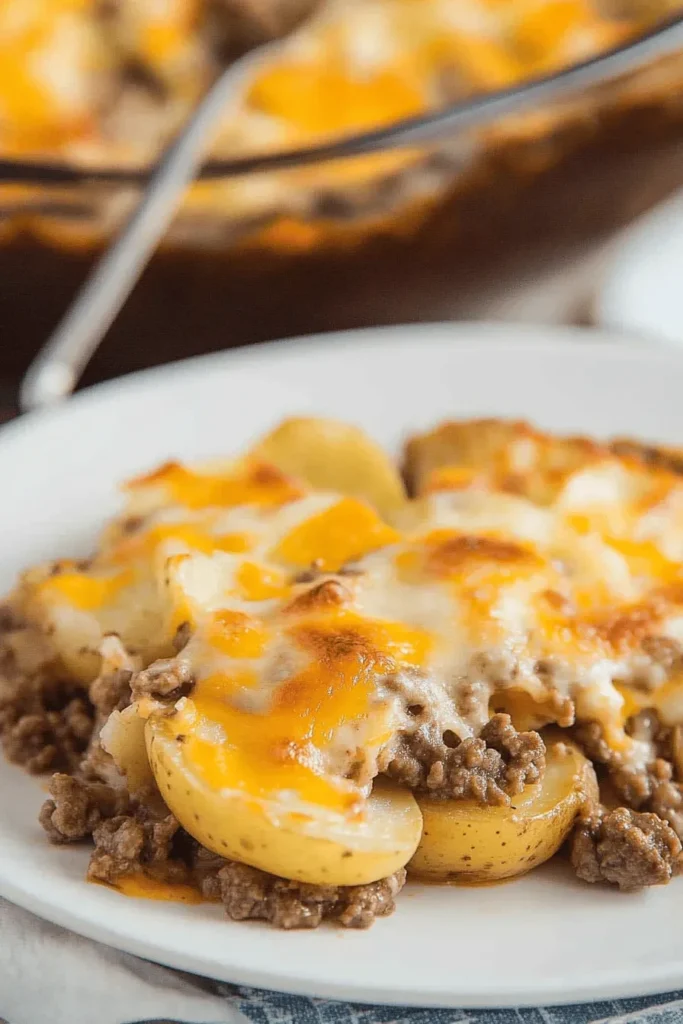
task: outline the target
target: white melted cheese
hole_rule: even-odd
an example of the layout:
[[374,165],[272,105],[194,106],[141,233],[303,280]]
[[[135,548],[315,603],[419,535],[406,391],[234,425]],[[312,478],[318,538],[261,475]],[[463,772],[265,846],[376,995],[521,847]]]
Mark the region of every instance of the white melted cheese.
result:
[[[132,508],[146,517],[132,534],[113,530],[92,566],[41,580],[41,611],[61,642],[96,650],[105,632],[114,630],[136,652],[168,646],[175,630],[187,622],[192,636],[175,661],[195,679],[195,688],[179,710],[206,743],[241,749],[244,757],[301,764],[303,770],[364,791],[404,734],[416,730],[416,716],[437,738],[448,730],[461,739],[478,735],[498,698],[527,699],[532,722],[584,720],[601,723],[607,743],[637,764],[647,753],[623,731],[625,719],[640,707],[657,707],[665,723],[683,722],[683,691],[642,642],[651,637],[683,641],[683,612],[674,591],[680,574],[670,555],[682,532],[680,493],[606,462],[567,474],[554,499],[542,505],[522,496],[482,489],[440,491],[420,501],[404,529],[389,528],[365,503],[330,493],[304,493],[281,479],[254,478],[254,490],[232,505],[197,505],[197,495],[237,495],[229,477],[209,486],[172,467],[140,484]],[[513,457],[519,473],[530,465],[531,449],[520,442]],[[187,502],[164,495],[164,487],[181,487]]]

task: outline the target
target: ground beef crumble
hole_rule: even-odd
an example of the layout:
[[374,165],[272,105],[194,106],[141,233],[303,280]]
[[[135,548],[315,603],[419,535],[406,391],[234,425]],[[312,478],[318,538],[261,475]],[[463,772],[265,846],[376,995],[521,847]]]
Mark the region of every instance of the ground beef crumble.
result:
[[226,862],[215,875],[204,883],[204,891],[211,894],[218,892],[229,917],[234,920],[265,920],[280,928],[289,929],[315,928],[326,918],[350,928],[368,928],[375,918],[391,914],[395,908],[395,898],[405,883],[406,873],[403,868],[387,878],[371,884],[347,887],[311,885],[278,878],[252,867],[235,862]]
[[135,702],[144,697],[149,697],[169,703],[173,703],[183,696],[188,696],[194,686],[194,679],[188,666],[174,659],[160,659],[152,664],[147,669],[136,674],[132,683],[132,697]]
[[680,868],[681,842],[671,827],[655,814],[638,812],[622,807],[609,811],[601,810],[593,812],[581,820],[575,830],[571,842],[571,860],[578,877],[590,883],[604,881],[616,884],[622,891],[634,891],[648,886],[666,884]]
[[101,821],[124,813],[128,808],[129,801],[127,793],[102,783],[85,781],[65,774],[58,773],[52,776],[49,788],[50,797],[41,808],[39,820],[52,842],[59,843],[78,841],[91,836]]
[[642,768],[636,769],[622,762],[621,758],[612,751],[605,741],[598,723],[585,723],[575,729],[575,737],[593,762],[603,766],[604,773],[616,798],[628,808],[641,812],[655,814],[672,828],[679,839],[683,840],[683,792],[680,782],[676,781],[677,767],[681,760],[681,727],[672,728],[663,727],[654,711],[644,711],[631,718],[626,725],[627,732],[636,739],[649,745],[653,759]]
[[95,710],[99,723],[103,724],[114,710],[122,710],[131,703],[131,681],[133,677],[133,670],[125,668],[121,668],[108,672],[101,673],[91,684],[89,688],[89,698]]
[[122,815],[103,820],[93,831],[94,850],[91,856],[88,871],[88,879],[113,884],[124,875],[139,870],[150,877],[167,882],[186,882],[191,880],[190,869],[175,848],[174,839],[179,835],[180,827],[173,815],[167,814],[158,818],[150,814],[140,805],[132,815]]
[[[312,885],[280,878],[244,864],[226,860],[200,846],[167,810],[156,793],[135,801],[97,765],[106,758],[97,738],[100,727],[113,710],[123,710],[132,700],[148,695],[169,705],[192,690],[194,678],[176,661],[160,660],[141,673],[127,667],[104,670],[87,690],[64,679],[49,655],[49,647],[35,629],[21,622],[12,609],[0,608],[0,734],[7,756],[37,773],[57,769],[50,782],[50,796],[41,809],[40,820],[51,842],[66,843],[91,839],[94,845],[88,871],[89,879],[115,885],[124,875],[138,871],[158,880],[195,884],[206,897],[220,901],[232,920],[263,920],[283,929],[315,928],[325,919],[350,928],[367,928],[374,919],[391,913],[406,876],[405,869],[370,885],[345,887]],[[603,766],[615,793],[627,806],[613,810],[594,808],[584,813],[570,840],[572,861],[579,877],[589,882],[608,881],[627,891],[668,882],[682,861],[683,797],[674,766],[683,764],[683,730],[664,729],[652,713],[641,713],[628,723],[632,736],[650,744],[654,757],[643,772],[630,769],[608,748],[596,723],[583,723],[573,731],[591,759]],[[384,772],[405,786],[441,799],[474,799],[486,804],[505,805],[527,785],[543,778],[546,750],[539,732],[517,732],[507,714],[495,714],[477,737],[460,742],[450,730],[442,733],[420,725],[402,736]],[[181,629],[176,643],[181,649],[189,634]]]
[[673,780],[673,766],[667,761],[657,757],[642,773],[625,768],[616,768],[610,774],[610,779],[618,795],[628,807],[653,813],[669,824],[679,838],[683,837],[683,797],[680,784]]
[[410,789],[444,799],[474,799],[485,804],[506,805],[529,784],[541,780],[545,769],[545,746],[538,732],[517,732],[507,714],[495,714],[476,738],[469,738],[459,743],[454,735],[447,732],[436,740],[425,729],[403,736],[399,747],[385,773]]
[[63,678],[53,660],[49,646],[39,630],[25,623],[10,604],[0,607],[0,739],[6,758],[34,773],[76,770],[90,741],[94,722],[94,711],[83,688]]
[[207,898],[222,902],[229,917],[234,920],[259,919],[285,929],[317,927],[325,918],[348,928],[368,928],[376,917],[389,915],[395,908],[395,898],[405,882],[405,870],[371,884],[350,887],[313,885],[285,880],[246,865],[226,860],[202,847],[181,828],[173,815],[153,810],[142,804],[131,805],[125,792],[101,783],[95,783],[65,775],[54,775],[50,787],[51,798],[44,803],[39,819],[52,843],[67,843],[91,837],[94,845],[88,869],[88,879],[114,885],[125,875],[139,871],[152,878],[171,883],[185,882],[196,885]]

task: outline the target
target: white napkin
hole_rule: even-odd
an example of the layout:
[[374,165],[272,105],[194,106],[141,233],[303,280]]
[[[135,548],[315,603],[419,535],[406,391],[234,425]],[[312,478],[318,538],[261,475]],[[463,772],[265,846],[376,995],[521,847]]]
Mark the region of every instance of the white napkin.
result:
[[205,982],[114,950],[66,931],[0,899],[0,1016],[10,1024],[129,1024],[140,1021],[180,1021],[184,1024],[244,1024],[246,1018],[223,998],[209,991]]

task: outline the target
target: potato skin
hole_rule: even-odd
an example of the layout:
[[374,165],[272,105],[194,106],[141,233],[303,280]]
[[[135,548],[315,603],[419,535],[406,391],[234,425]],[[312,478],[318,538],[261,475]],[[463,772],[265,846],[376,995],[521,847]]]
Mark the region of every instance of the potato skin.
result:
[[149,720],[145,730],[149,760],[164,801],[186,830],[204,846],[225,857],[239,861],[288,879],[323,885],[358,885],[376,881],[405,866],[416,849],[422,831],[422,815],[411,792],[379,783],[368,799],[366,820],[359,823],[342,819],[331,824],[312,820],[302,823],[302,815],[292,814],[272,801],[258,800],[239,790],[213,790],[198,778],[184,754],[182,746],[162,721]]
[[598,796],[597,782],[592,765],[574,745],[558,740],[548,745],[546,771],[542,782],[530,786],[507,807],[480,805],[472,801],[441,801],[429,798],[418,798],[424,821],[422,838],[415,854],[407,867],[411,875],[433,881],[475,883],[493,882],[523,874],[552,857],[566,838],[582,805]]

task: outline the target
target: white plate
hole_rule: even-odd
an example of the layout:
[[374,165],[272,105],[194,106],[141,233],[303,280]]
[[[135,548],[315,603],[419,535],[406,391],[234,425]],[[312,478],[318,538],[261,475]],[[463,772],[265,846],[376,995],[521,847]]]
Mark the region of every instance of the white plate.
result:
[[[13,423],[1,432],[0,585],[6,589],[21,566],[85,545],[102,519],[117,507],[113,482],[170,456],[208,457],[238,447],[288,413],[314,412],[353,419],[395,450],[404,434],[447,416],[525,416],[556,430],[627,433],[677,443],[683,442],[683,360],[671,353],[616,346],[612,337],[558,329],[436,325],[355,333],[204,358],[142,374],[91,390],[58,410]],[[216,905],[189,906],[133,900],[83,881],[87,850],[49,847],[35,822],[43,785],[4,763],[0,765],[0,893],[40,915],[90,937],[165,964],[221,979],[301,993],[371,1002],[453,1006],[543,1004],[667,991],[683,984],[683,879],[666,888],[628,896],[577,882],[560,862],[519,881],[489,888],[409,887],[401,896],[397,913],[363,933],[324,928],[312,933],[282,933],[258,924],[230,924]]]
[[615,257],[608,270],[596,303],[596,321],[606,328],[635,333],[683,348],[683,193],[658,207],[639,221],[620,237]]

